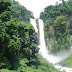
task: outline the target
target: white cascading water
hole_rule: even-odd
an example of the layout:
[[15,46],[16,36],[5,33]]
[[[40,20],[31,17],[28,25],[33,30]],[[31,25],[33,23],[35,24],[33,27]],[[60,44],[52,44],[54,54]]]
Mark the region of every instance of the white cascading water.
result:
[[40,44],[39,45],[40,51],[39,51],[44,58],[47,58],[46,54],[47,56],[48,54],[48,50],[47,52],[46,47],[44,39],[44,34],[43,27],[44,27],[42,22],[40,18],[39,20],[39,36]]
[[[39,51],[43,57],[47,59],[49,62],[54,64],[55,68],[60,69],[60,71],[66,70],[64,71],[68,72],[72,72],[72,68],[64,67],[63,67],[56,63],[63,61],[61,60],[63,60],[67,59],[70,54],[69,51],[66,56],[64,53],[65,57],[63,56],[62,58],[63,53],[61,56],[62,57],[58,57],[48,54],[48,52],[49,52],[46,48],[44,37],[44,27],[43,22],[40,18],[39,21],[39,34],[40,44],[39,45],[40,51]],[[31,23],[34,27],[36,32],[38,32],[36,25],[35,19],[31,19]]]
[[49,61],[49,62],[54,64],[55,63],[59,62],[60,60],[60,59],[54,56],[48,54],[48,52],[49,52],[46,48],[44,37],[44,25],[42,20],[40,18],[39,20],[39,34],[40,38],[39,36],[40,41],[40,45],[39,46],[41,55]]

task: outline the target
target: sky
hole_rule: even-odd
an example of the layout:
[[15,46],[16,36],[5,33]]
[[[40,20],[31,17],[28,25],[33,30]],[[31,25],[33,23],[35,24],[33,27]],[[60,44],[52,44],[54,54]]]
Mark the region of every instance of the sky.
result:
[[35,18],[39,18],[40,14],[40,12],[42,12],[46,6],[51,5],[55,5],[56,2],[60,2],[59,3],[62,1],[58,0],[15,0],[17,1],[22,5],[28,9],[28,10],[32,11]]

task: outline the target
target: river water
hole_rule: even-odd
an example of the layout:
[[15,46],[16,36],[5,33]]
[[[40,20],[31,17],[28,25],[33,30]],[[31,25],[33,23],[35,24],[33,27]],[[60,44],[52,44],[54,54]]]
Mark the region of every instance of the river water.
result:
[[[60,62],[68,58],[69,55],[70,55],[70,52],[67,53],[66,51],[66,54],[62,54],[62,56],[59,57],[59,56],[56,57],[56,56],[49,54],[49,51],[46,49],[45,40],[44,40],[44,24],[43,24],[43,21],[41,19],[39,19],[39,40],[40,40],[40,44],[39,44],[40,51],[39,51],[40,53],[43,57],[46,58],[50,63],[53,63],[54,66],[55,66],[55,68],[59,69],[61,71],[65,70],[66,72],[72,72],[72,68],[68,68],[68,67],[62,67],[61,65],[58,64]],[[35,22],[35,19],[30,19],[31,20],[31,23],[35,29],[36,32],[38,32],[37,27],[36,27],[36,22]],[[63,55],[65,55],[64,57]],[[67,55],[66,55],[67,54]]]

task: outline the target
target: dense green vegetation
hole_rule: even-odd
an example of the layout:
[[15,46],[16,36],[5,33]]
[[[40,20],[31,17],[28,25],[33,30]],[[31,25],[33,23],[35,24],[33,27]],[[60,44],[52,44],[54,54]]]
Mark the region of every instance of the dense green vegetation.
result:
[[69,50],[70,50],[70,37],[72,34],[72,0],[68,0],[66,3],[64,0],[62,0],[62,3],[58,4],[57,2],[55,6],[53,5],[48,6],[43,10],[45,11],[40,13],[40,17],[44,22],[45,29],[44,27],[45,35],[46,42],[47,46],[49,43],[51,46],[50,51],[52,52],[50,53],[56,54],[61,51],[66,50],[64,49]]
[[37,46],[39,43],[38,37],[36,32],[35,34],[35,31],[33,27],[29,22],[31,17],[33,18],[32,12],[27,10],[26,8],[22,6],[17,2],[13,0],[13,2],[12,2],[9,0],[0,0],[0,72],[60,72],[59,70],[55,69],[53,65],[49,63],[45,58],[44,60],[40,54],[39,56],[39,48]]
[[72,68],[72,53],[67,59],[60,63],[62,66],[68,67]]
[[19,3],[14,1],[13,4],[12,9],[13,7],[14,13],[13,14],[13,18],[15,18],[19,21],[29,22],[30,20],[30,18],[34,18],[31,11],[27,10],[24,6],[20,5]]

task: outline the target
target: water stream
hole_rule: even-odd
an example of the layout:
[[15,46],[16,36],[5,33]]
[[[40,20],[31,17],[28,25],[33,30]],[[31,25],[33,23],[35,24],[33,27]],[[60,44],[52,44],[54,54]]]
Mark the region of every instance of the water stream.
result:
[[[64,60],[68,58],[68,56],[70,55],[70,52],[67,53],[66,51],[66,54],[63,54],[61,56],[57,56],[57,57],[53,55],[49,54],[49,51],[46,49],[45,40],[44,40],[44,24],[43,24],[43,21],[41,19],[39,19],[39,39],[40,39],[40,44],[39,44],[40,51],[39,51],[40,53],[43,57],[46,58],[50,63],[53,63],[54,66],[55,66],[55,68],[59,69],[61,71],[65,70],[66,72],[72,72],[72,68],[68,68],[68,67],[63,67],[58,64],[59,62],[61,62],[62,60]],[[31,19],[31,23],[34,26],[36,32],[38,32],[37,27],[36,27],[36,22],[35,22],[35,19]],[[65,55],[64,57],[63,55]],[[68,54],[66,55],[66,54]]]

